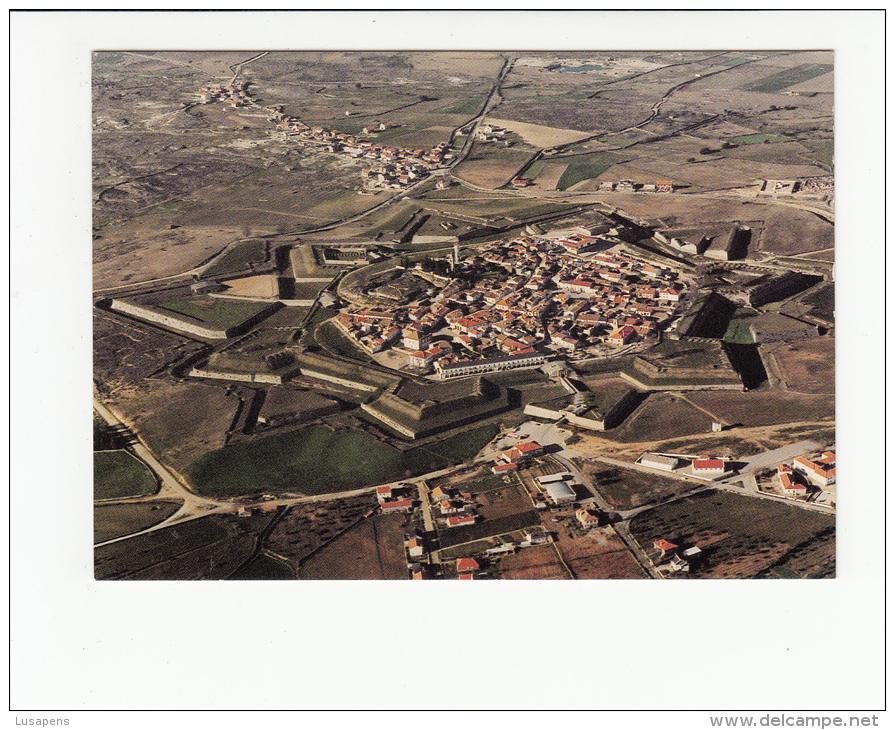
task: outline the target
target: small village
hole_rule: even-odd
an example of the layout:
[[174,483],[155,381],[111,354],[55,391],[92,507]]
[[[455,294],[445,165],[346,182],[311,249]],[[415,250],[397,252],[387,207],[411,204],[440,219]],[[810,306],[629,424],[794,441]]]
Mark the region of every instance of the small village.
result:
[[[354,135],[317,126],[308,126],[297,117],[286,115],[283,105],[267,105],[262,108],[268,113],[268,120],[274,123],[284,139],[298,143],[318,146],[329,152],[343,154],[371,165],[360,173],[366,190],[385,189],[402,189],[429,176],[431,171],[447,164],[454,158],[447,143],[441,143],[429,150],[419,149],[412,150],[381,145]],[[261,107],[247,90],[247,85],[207,83],[201,87],[198,93],[200,103],[207,104],[217,101],[228,103],[234,108],[251,106]],[[362,129],[362,137],[372,137],[395,126],[384,122],[377,122]]]

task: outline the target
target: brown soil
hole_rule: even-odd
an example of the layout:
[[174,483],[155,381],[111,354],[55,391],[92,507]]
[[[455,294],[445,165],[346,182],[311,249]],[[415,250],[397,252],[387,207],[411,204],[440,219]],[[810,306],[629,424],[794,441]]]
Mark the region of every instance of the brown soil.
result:
[[158,456],[181,474],[191,462],[203,454],[224,447],[226,431],[232,422],[238,399],[226,395],[224,389],[202,384],[146,379],[138,387],[122,386],[113,396],[115,404]]
[[522,549],[511,555],[501,557],[499,565],[499,577],[503,579],[515,580],[526,579],[568,579],[569,575],[559,560],[554,549],[551,545],[542,545]]
[[408,578],[403,543],[404,532],[401,523],[404,518],[400,515],[383,515],[367,519],[338,538],[303,563],[300,573],[302,579],[368,580],[373,579],[404,579]]
[[774,349],[774,354],[787,387],[791,391],[812,394],[832,394],[835,390],[835,371],[834,367],[835,351],[835,340],[831,336],[804,341],[782,344]]

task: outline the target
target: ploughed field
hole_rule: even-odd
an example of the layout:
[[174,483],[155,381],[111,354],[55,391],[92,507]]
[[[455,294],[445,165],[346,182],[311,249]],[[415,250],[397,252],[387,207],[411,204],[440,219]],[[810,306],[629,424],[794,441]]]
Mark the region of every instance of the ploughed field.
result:
[[168,580],[224,579],[237,572],[253,557],[259,534],[273,517],[273,512],[249,517],[217,515],[200,518],[96,548],[94,552],[95,579]]
[[287,562],[296,577],[307,579],[402,579],[407,577],[406,560],[403,549],[403,514],[371,515],[378,504],[371,494],[341,499],[295,505],[284,514],[265,541],[265,550]]
[[397,514],[373,516],[357,524],[323,547],[301,565],[298,576],[303,579],[327,579],[348,580],[381,579],[406,579],[408,575],[403,544],[402,516]]

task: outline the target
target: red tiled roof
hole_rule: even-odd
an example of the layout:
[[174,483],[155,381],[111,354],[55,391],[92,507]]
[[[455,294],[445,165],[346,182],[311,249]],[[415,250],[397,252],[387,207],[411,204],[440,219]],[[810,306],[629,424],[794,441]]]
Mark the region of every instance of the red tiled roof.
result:
[[383,508],[398,508],[409,507],[413,504],[411,499],[403,499],[401,500],[394,500],[383,502],[382,505]]
[[523,453],[527,453],[541,448],[540,444],[534,441],[519,444],[515,447],[519,452]]
[[456,565],[458,572],[468,572],[478,570],[480,567],[478,562],[472,558],[461,558],[457,560]]
[[452,517],[447,520],[449,526],[453,527],[465,524],[471,524],[475,522],[475,518],[472,514],[467,516],[457,517]]
[[678,546],[664,539],[657,539],[653,544],[655,548],[665,551],[676,549]]
[[703,459],[693,459],[692,465],[695,470],[716,470],[724,468],[724,461],[720,459]]

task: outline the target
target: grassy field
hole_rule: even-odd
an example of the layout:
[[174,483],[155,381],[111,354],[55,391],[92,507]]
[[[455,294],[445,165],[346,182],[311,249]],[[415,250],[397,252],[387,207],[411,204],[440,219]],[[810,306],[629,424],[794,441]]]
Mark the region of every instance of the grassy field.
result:
[[808,139],[801,143],[813,151],[816,159],[823,164],[828,166],[832,165],[834,150],[834,139]]
[[472,184],[489,189],[496,189],[507,183],[532,155],[530,151],[486,145],[481,143],[476,143],[468,158],[454,170],[455,176]]
[[574,158],[568,166],[557,184],[557,190],[566,190],[581,181],[597,177],[619,161],[618,156],[607,153],[595,153]]
[[834,66],[830,64],[812,63],[793,67],[776,72],[745,86],[744,90],[768,93],[774,93],[811,79],[833,71]]
[[569,574],[560,562],[555,550],[551,545],[542,545],[524,549],[500,559],[498,578],[512,580],[528,580],[533,579],[546,580],[550,579],[555,580],[569,579]]
[[94,500],[101,500],[149,495],[157,491],[158,485],[156,477],[146,465],[128,452],[117,451],[94,452]]
[[102,504],[94,506],[94,542],[98,543],[138,532],[157,524],[168,518],[178,510],[183,503],[179,501],[154,501],[134,504]]
[[327,282],[300,282],[295,284],[294,289],[294,299],[315,299],[318,295],[329,283]]
[[832,319],[835,306],[835,285],[831,283],[824,285],[802,299],[802,303],[810,306],[808,313],[815,316]]
[[783,344],[774,349],[774,355],[788,389],[792,391],[814,394],[827,393],[832,394],[835,389],[835,374],[833,365],[835,360],[835,342],[832,336]]
[[729,323],[727,330],[722,338],[725,342],[748,345],[755,344],[750,328],[751,320],[760,313],[755,310],[750,308],[738,308],[734,313]]
[[532,181],[543,171],[546,161],[541,159],[534,162],[525,172],[520,175],[520,178]]
[[259,312],[269,305],[265,303],[235,301],[211,297],[199,296],[165,302],[161,308],[189,316],[213,326],[228,328],[240,323]]
[[200,455],[223,446],[225,439],[224,435],[232,421],[238,401],[233,397],[228,397],[223,388],[192,382],[181,382],[157,379],[146,379],[139,386],[120,390],[115,393],[115,404],[137,429],[150,448],[166,462],[179,471],[183,469]]
[[439,110],[443,114],[456,114],[473,116],[480,111],[484,103],[484,98],[473,97],[461,101],[457,103]]
[[228,250],[203,272],[207,276],[212,276],[238,272],[248,268],[253,263],[262,263],[267,260],[266,243],[262,241],[250,241],[233,247]]
[[233,496],[258,492],[291,492],[311,495],[351,490],[437,470],[474,456],[496,433],[496,426],[483,426],[436,443],[400,452],[359,431],[336,433],[323,428],[310,428],[240,444],[235,444],[200,457],[186,471],[199,493],[220,496]]

